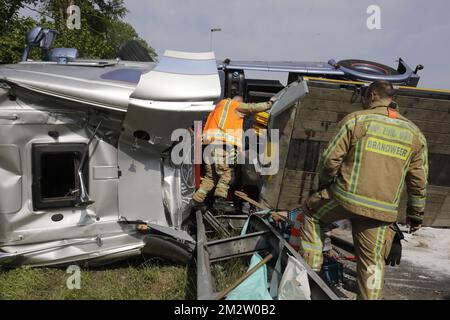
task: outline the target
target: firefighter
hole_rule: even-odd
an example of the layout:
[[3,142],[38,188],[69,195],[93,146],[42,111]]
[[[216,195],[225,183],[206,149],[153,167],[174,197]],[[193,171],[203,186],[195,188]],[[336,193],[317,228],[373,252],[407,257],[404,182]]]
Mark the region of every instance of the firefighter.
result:
[[428,171],[427,148],[426,139],[417,126],[393,109],[394,88],[391,83],[384,81],[376,81],[369,86],[365,95],[364,110],[354,112],[343,119],[339,125],[339,131],[322,155],[319,164],[319,191],[309,197],[302,206],[304,216],[300,226],[300,252],[309,265],[316,271],[320,271],[323,260],[323,231],[321,234],[321,225],[348,218],[352,225],[352,233],[357,259],[357,271],[358,299],[380,299],[384,283],[384,271],[385,261],[398,261],[399,257],[390,257],[391,246],[394,238],[399,202],[405,183],[408,195],[407,222],[413,232],[421,227],[425,205]]
[[[236,154],[242,147],[243,122],[246,115],[265,111],[271,108],[274,98],[265,103],[244,103],[242,97],[237,96],[232,99],[225,99],[219,102],[214,109],[209,115],[203,131],[203,144],[212,146],[211,150],[212,164],[205,164],[205,174],[202,178],[200,187],[194,195],[190,203],[191,208],[205,210],[204,201],[210,191],[215,188],[215,201],[212,209],[222,212],[232,212],[234,210],[226,201],[233,174],[233,169],[236,158]],[[218,178],[216,183],[214,177]]]

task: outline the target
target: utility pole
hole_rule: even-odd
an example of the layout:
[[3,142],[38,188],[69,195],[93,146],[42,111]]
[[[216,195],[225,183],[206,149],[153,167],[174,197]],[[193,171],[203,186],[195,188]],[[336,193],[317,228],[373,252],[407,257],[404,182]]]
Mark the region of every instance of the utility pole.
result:
[[210,33],[210,51],[213,51],[213,33],[216,32],[220,32],[223,30],[220,28],[211,28]]

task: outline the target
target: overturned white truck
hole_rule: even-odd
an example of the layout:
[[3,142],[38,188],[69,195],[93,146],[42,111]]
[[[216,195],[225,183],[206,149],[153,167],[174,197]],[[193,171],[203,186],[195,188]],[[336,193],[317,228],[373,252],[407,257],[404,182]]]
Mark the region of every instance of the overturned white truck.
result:
[[[100,263],[139,254],[147,249],[159,251],[149,253],[187,261],[196,241],[182,229],[182,222],[189,214],[187,204],[194,189],[192,165],[173,165],[170,160],[171,132],[178,128],[187,128],[213,108],[213,102],[220,96],[221,88],[213,53],[198,54],[167,52],[158,64],[114,61],[72,61],[62,65],[57,62],[25,62],[0,67],[1,86],[0,101],[0,264],[5,265],[55,265],[84,260]],[[147,223],[157,233],[149,237],[141,234],[135,229],[138,222]]]
[[[380,67],[367,71],[365,62],[321,63],[307,63],[217,62],[213,53],[192,53],[167,51],[158,63],[77,59],[75,50],[60,50],[48,51],[45,61],[25,61],[12,65],[0,65],[0,266],[30,265],[35,266],[63,265],[83,262],[102,264],[143,254],[154,255],[186,263],[190,261],[196,248],[199,276],[200,298],[213,297],[213,288],[207,271],[211,259],[217,261],[262,250],[268,250],[279,256],[290,253],[300,259],[271,226],[255,218],[247,239],[230,239],[224,242],[208,243],[200,227],[195,234],[188,234],[183,224],[189,217],[202,226],[201,218],[190,212],[188,203],[195,189],[195,169],[190,158],[177,166],[171,161],[170,152],[177,143],[170,138],[175,129],[191,127],[195,120],[201,120],[212,110],[217,100],[239,94],[252,101],[269,97],[279,91],[279,98],[269,115],[268,129],[280,129],[280,170],[273,177],[260,177],[245,166],[247,182],[257,187],[261,197],[272,209],[289,209],[298,206],[311,189],[319,153],[330,137],[337,121],[360,106],[358,98],[366,82],[380,78],[402,85],[417,85],[418,75],[401,60],[398,71],[387,68],[378,74]],[[430,193],[426,225],[450,226],[450,147],[448,143],[450,115],[450,92],[401,87],[397,99],[403,113],[412,120],[424,131],[430,146]],[[246,69],[252,70],[288,72],[290,85],[286,88],[277,83],[245,79]],[[314,298],[337,298],[318,277],[308,269]],[[42,28],[28,35],[30,47],[42,45]],[[245,251],[233,251],[240,246],[230,245],[234,240],[245,245]],[[151,233],[141,233],[135,226],[146,224]],[[328,79],[306,78],[312,75],[320,75]]]

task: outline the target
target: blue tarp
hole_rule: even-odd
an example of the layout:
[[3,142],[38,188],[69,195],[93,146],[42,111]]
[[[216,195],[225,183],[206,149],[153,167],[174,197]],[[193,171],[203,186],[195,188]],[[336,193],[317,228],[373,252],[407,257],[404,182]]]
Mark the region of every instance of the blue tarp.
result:
[[[268,279],[267,266],[263,264],[259,269],[243,282],[229,294],[226,298],[226,300],[273,300],[271,296],[268,291]],[[252,257],[248,271],[255,266],[263,260],[259,254],[255,253]]]

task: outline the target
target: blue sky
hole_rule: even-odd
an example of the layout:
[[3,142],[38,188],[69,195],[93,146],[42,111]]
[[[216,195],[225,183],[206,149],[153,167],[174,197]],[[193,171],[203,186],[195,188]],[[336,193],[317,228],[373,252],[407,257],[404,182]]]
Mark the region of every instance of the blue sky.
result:
[[[210,49],[210,27],[220,27],[223,31],[214,34],[214,48],[217,58],[296,61],[327,61],[331,58],[338,60],[349,58],[358,58],[372,60],[397,67],[396,61],[400,56],[412,67],[422,63],[426,68],[421,72],[422,78],[420,86],[427,87],[450,89],[450,2],[446,0],[389,0],[275,0],[125,0],[125,4],[130,11],[125,19],[132,24],[141,36],[145,39],[161,54],[167,49],[174,49],[192,51],[205,51]],[[369,16],[366,12],[369,5],[378,5],[381,9],[381,30],[368,30],[366,23]]]

